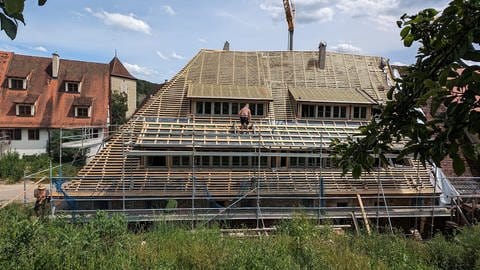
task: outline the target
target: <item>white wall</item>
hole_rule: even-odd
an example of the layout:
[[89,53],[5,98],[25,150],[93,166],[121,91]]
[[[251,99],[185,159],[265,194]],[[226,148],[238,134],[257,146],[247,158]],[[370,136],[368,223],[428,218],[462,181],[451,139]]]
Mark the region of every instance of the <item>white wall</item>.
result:
[[28,129],[22,128],[21,135],[22,133],[22,140],[10,140],[10,150],[18,152],[21,155],[32,155],[37,154],[46,153],[47,149],[48,137],[48,133],[47,129],[40,129],[39,134],[39,140],[28,140]]

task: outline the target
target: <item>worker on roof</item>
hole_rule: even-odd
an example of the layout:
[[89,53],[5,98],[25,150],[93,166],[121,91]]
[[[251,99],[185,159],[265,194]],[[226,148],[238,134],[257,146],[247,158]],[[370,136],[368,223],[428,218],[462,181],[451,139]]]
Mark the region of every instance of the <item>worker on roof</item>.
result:
[[242,109],[241,108],[238,114],[240,118],[241,127],[244,129],[247,129],[251,119],[251,112],[249,108],[249,104],[247,102],[247,105],[246,103]]
[[46,209],[46,204],[49,200],[49,191],[43,184],[39,184],[35,190],[34,191],[34,196],[36,199],[34,210],[36,215],[39,216],[43,215]]

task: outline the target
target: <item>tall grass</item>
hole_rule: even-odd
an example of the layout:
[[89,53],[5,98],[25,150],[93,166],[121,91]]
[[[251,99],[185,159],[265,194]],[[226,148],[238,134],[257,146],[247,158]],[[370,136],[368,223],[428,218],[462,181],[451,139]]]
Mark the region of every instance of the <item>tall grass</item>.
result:
[[256,237],[230,237],[222,235],[218,228],[202,228],[191,230],[186,226],[176,223],[160,222],[147,229],[134,232],[128,229],[128,225],[122,216],[108,216],[100,211],[96,217],[88,222],[72,223],[59,219],[53,220],[33,218],[30,210],[17,205],[13,205],[0,211],[0,269],[480,269],[480,226],[466,228],[450,239],[440,236],[424,242],[416,242],[401,235],[378,234],[357,236],[352,234],[339,235],[327,228],[319,228],[306,219],[298,218],[280,224],[276,233],[270,236]]

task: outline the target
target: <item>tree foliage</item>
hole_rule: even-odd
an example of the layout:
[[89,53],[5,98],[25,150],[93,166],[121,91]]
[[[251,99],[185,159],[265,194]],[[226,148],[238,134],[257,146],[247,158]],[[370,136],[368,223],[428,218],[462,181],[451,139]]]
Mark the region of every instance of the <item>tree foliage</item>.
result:
[[162,87],[162,84],[158,84],[143,80],[138,79],[136,84],[137,88],[137,107],[141,105],[143,101],[149,97],[151,95],[157,90]]
[[[338,165],[342,168],[344,173],[351,171],[354,177],[359,177],[362,171],[372,171],[376,156],[385,161],[385,154],[393,150],[392,144],[406,140],[405,146],[399,151],[400,157],[411,154],[425,165],[429,162],[439,164],[447,156],[452,157],[455,174],[463,174],[465,167],[461,154],[474,161],[478,155],[477,146],[470,138],[478,138],[480,127],[479,99],[480,95],[480,31],[480,0],[454,0],[440,13],[433,9],[426,9],[411,17],[405,13],[397,23],[402,29],[400,34],[405,46],[409,47],[416,41],[420,45],[416,58],[416,63],[408,68],[405,76],[396,80],[395,86],[391,88],[388,94],[389,101],[381,108],[382,112],[380,116],[361,129],[360,135],[343,142],[336,140],[332,141],[332,151]],[[424,114],[420,108],[427,108],[428,113]]]
[[113,125],[121,125],[125,123],[126,121],[126,113],[128,110],[127,99],[127,95],[124,93],[113,92],[111,96],[111,100],[112,122]]
[[[12,40],[16,38],[17,31],[19,22],[23,23],[25,26],[25,22],[23,14],[25,4],[25,0],[0,0],[0,7],[2,10],[0,13],[0,18],[1,30],[5,31],[8,37]],[[47,0],[38,0],[38,5],[43,6]]]

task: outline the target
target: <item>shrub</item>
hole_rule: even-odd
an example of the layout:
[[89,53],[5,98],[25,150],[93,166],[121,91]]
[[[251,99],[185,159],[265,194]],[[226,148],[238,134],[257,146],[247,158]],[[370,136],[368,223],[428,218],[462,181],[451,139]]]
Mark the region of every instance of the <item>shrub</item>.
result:
[[7,183],[13,183],[17,182],[23,178],[25,169],[25,162],[21,159],[19,154],[16,152],[8,152],[0,158],[0,178],[6,180]]

